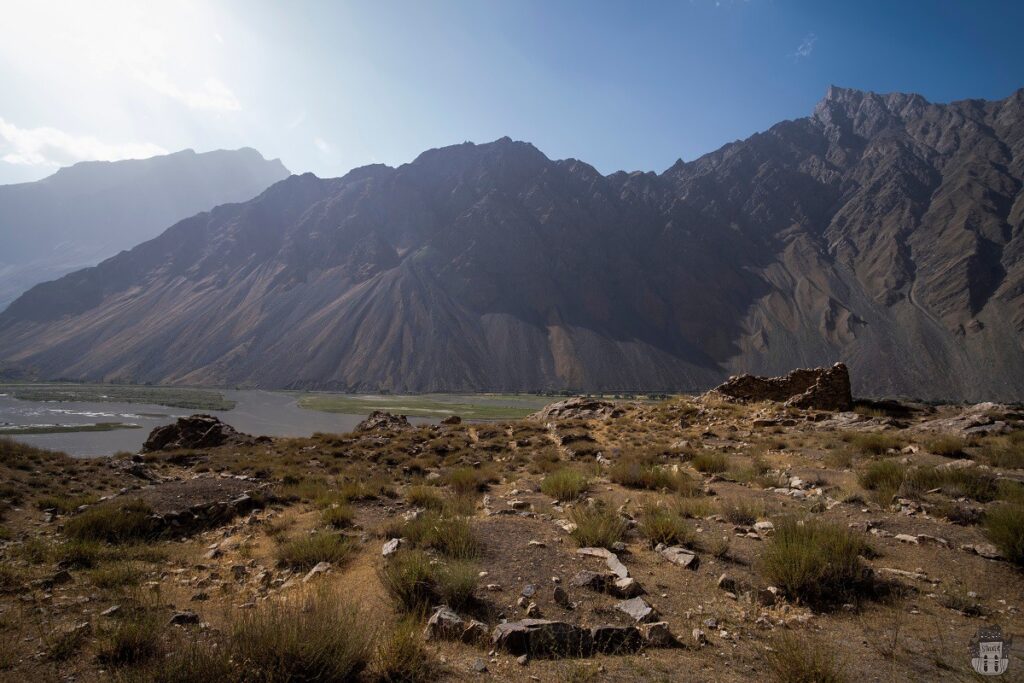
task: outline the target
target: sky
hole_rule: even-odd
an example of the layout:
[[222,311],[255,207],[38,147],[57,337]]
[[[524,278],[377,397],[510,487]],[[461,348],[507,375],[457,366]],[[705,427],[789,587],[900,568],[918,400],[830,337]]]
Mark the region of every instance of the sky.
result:
[[466,141],[485,142],[506,136],[531,142],[550,157],[583,159],[601,171],[663,170],[680,158],[690,160],[784,120],[808,115],[830,84],[882,92],[918,92],[931,101],[1005,97],[1024,85],[1023,2],[704,0],[602,2],[598,0],[375,0],[360,1],[180,0],[0,0],[0,184],[36,180],[79,160],[141,158],[191,147],[198,151],[251,146],[293,170],[331,178],[368,163],[402,164],[428,149]]

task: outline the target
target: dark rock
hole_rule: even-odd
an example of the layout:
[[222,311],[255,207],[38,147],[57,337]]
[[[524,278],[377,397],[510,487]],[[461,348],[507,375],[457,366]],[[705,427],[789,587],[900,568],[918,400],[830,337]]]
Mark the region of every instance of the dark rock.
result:
[[201,414],[196,414],[186,417],[180,418],[174,423],[155,428],[141,448],[145,452],[182,449],[195,449],[212,448],[228,444],[242,445],[254,442],[251,436],[237,432],[234,428],[213,416]]
[[570,584],[573,587],[587,588],[599,592],[605,592],[610,584],[618,578],[615,574],[608,572],[604,573],[585,570],[579,572],[571,579]]
[[200,618],[197,613],[190,611],[183,611],[174,614],[171,618],[169,622],[172,625],[192,625],[200,623]]
[[466,630],[466,625],[463,619],[456,613],[446,606],[439,606],[433,613],[429,619],[424,630],[424,636],[426,640],[461,640]]
[[445,425],[459,425],[462,421],[461,417],[456,415],[452,415],[444,418],[440,422],[440,424]]
[[852,411],[853,405],[849,373],[844,363],[836,363],[831,368],[797,369],[781,377],[763,377],[746,374],[732,377],[713,391],[728,397],[745,401],[768,401],[781,402],[796,408],[837,411]]
[[602,625],[591,628],[590,634],[594,651],[606,654],[623,654],[633,652],[639,649],[642,644],[641,632],[634,626],[626,626]]
[[525,619],[519,621],[503,623],[495,627],[492,633],[492,643],[496,648],[504,650],[514,655],[528,655],[532,657],[543,657],[560,656],[565,657],[586,656],[591,650],[590,632],[569,623],[538,619]]
[[670,630],[667,622],[661,621],[651,623],[641,624],[640,629],[641,635],[645,646],[657,648],[666,647],[672,647],[678,645],[678,641],[673,635]]

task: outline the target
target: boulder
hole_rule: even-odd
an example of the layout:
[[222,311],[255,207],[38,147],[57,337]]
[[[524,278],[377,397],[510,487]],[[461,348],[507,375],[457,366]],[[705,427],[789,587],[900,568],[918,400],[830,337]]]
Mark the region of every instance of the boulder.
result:
[[624,409],[608,401],[583,397],[576,397],[553,403],[530,415],[528,419],[544,421],[566,419],[605,419],[618,417],[624,414]]
[[584,570],[577,573],[570,581],[570,586],[586,588],[599,592],[605,592],[608,588],[618,577],[610,572],[596,572]]
[[642,639],[640,631],[634,626],[601,625],[591,628],[590,635],[593,651],[607,654],[622,654],[634,652],[642,646]]
[[533,657],[565,657],[586,656],[592,649],[589,631],[569,623],[540,619],[525,619],[518,621],[508,622],[497,625],[492,632],[492,643],[495,648],[503,650],[517,656],[526,655]]
[[424,636],[426,640],[461,640],[465,634],[467,629],[464,620],[456,613],[446,606],[439,606],[431,615],[424,630]]
[[395,431],[412,428],[405,415],[395,415],[385,411],[372,411],[368,417],[360,422],[356,427],[355,431],[359,432],[378,431]]
[[648,647],[660,648],[671,647],[678,645],[678,641],[673,635],[670,630],[667,622],[663,621],[640,624],[640,632],[644,645]]
[[224,445],[247,445],[256,442],[252,436],[237,432],[234,428],[211,415],[195,414],[190,416],[180,418],[174,423],[153,429],[142,447],[143,452],[149,452],[182,449],[195,449],[212,448]]
[[695,553],[681,546],[669,546],[661,549],[659,552],[665,559],[679,566],[693,570],[697,569],[700,563],[699,558]]
[[836,363],[830,368],[798,369],[780,377],[763,377],[746,374],[732,377],[714,389],[716,393],[741,401],[775,401],[795,408],[834,411],[849,411],[854,407],[848,370],[844,363]]
[[616,604],[616,609],[626,614],[636,622],[652,622],[657,621],[658,615],[657,611],[642,598],[636,597],[631,599],[620,602]]

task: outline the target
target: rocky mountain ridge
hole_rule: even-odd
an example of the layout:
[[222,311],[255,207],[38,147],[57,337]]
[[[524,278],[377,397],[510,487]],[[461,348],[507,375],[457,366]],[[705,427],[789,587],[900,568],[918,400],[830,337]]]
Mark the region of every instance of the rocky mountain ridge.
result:
[[247,203],[222,207],[187,219],[125,254],[29,291],[0,316],[0,361],[43,377],[375,391],[690,390],[709,388],[734,373],[781,374],[794,367],[847,363],[858,395],[898,394],[937,399],[1024,400],[1024,259],[1024,89],[1002,100],[929,104],[919,95],[879,94],[832,87],[810,116],[788,122],[661,173],[616,173],[605,176],[578,159],[551,161],[532,145],[508,139],[429,150],[402,167],[366,166],[335,180],[293,175]]

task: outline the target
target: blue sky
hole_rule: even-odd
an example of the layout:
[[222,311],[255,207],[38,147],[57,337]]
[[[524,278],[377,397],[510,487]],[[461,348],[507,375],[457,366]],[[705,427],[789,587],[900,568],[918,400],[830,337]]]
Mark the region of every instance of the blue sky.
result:
[[140,0],[3,0],[0,37],[0,183],[37,179],[78,160],[140,157],[189,147],[199,150],[253,146],[269,157],[280,157],[291,170],[333,177],[367,163],[400,164],[429,148],[466,141],[484,142],[506,135],[534,143],[551,158],[581,158],[606,173],[618,170],[663,170],[680,157],[688,160],[783,120],[808,115],[829,84],[879,91],[913,91],[933,101],[1005,97],[1024,85],[1024,54],[1020,40],[1024,2],[802,2],[779,0],[682,0],[668,3],[549,0],[495,0],[323,2],[278,2],[251,0],[148,2]]

